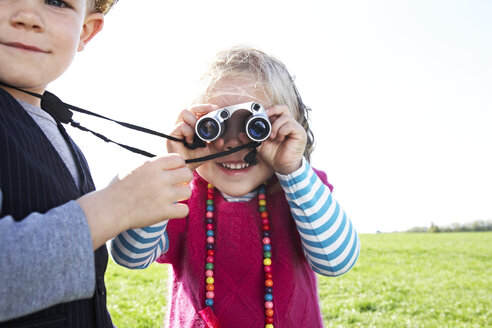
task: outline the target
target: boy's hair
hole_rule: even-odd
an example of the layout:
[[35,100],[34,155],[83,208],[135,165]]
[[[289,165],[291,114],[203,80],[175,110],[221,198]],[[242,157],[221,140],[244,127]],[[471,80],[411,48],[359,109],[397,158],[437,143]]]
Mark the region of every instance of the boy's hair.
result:
[[205,102],[217,95],[214,90],[217,85],[227,79],[247,79],[252,78],[256,83],[253,87],[264,92],[266,97],[270,99],[270,104],[262,104],[266,106],[271,106],[277,104],[283,104],[287,105],[295,119],[303,126],[307,134],[307,143],[305,148],[304,155],[309,162],[314,146],[314,136],[309,124],[309,113],[311,109],[304,105],[296,87],[293,78],[289,73],[285,65],[278,59],[254,47],[244,46],[239,45],[225,50],[218,53],[215,58],[209,65],[207,72],[203,75],[201,81],[202,89],[198,101]]
[[110,9],[118,0],[88,0],[87,2],[88,8],[88,12],[95,12],[99,13],[106,14]]

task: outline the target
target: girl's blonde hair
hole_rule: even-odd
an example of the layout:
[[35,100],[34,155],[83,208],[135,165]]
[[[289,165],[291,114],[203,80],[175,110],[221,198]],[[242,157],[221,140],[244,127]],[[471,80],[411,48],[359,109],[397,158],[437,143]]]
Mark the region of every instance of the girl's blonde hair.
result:
[[270,104],[262,104],[268,106],[279,104],[287,105],[296,120],[303,126],[307,134],[307,142],[304,155],[309,162],[314,146],[314,136],[309,124],[309,113],[311,109],[304,105],[295,85],[293,78],[289,73],[285,65],[278,59],[256,48],[247,46],[234,46],[216,54],[215,59],[210,63],[206,72],[201,79],[201,88],[197,102],[206,102],[214,96],[215,87],[221,83],[228,79],[234,79],[247,78],[256,82],[254,88],[262,91],[265,95],[270,100]]

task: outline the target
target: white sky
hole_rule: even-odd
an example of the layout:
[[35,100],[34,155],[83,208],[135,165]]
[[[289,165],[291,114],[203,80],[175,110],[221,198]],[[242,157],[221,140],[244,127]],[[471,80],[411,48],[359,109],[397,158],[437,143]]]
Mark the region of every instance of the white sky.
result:
[[[408,1],[337,1],[321,0],[303,1],[271,0],[233,1],[211,0],[207,1],[121,0],[106,17],[106,27],[77,58],[68,73],[48,88],[67,102],[120,120],[134,123],[169,133],[178,113],[187,103],[194,83],[202,71],[202,64],[215,52],[233,44],[244,43],[254,45],[279,57],[296,77],[296,83],[305,103],[313,108],[312,119],[317,144],[312,165],[324,170],[335,187],[334,195],[344,208],[360,232],[404,230],[416,226],[442,225],[492,219],[492,4],[489,0],[453,1],[412,0]],[[136,166],[144,158],[103,142],[89,134],[69,130],[86,154],[98,187],[104,187],[117,172]],[[108,122],[101,122],[79,114],[75,119],[113,139],[159,153],[165,152],[164,140],[135,133]]]

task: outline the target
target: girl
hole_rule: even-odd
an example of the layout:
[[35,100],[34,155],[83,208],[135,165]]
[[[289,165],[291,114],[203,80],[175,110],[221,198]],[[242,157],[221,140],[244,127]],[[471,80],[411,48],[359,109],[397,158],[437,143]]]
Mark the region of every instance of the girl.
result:
[[[243,160],[249,149],[192,166],[194,178],[191,183],[192,195],[188,201],[189,215],[181,220],[166,221],[147,228],[130,230],[119,235],[112,242],[112,255],[116,262],[128,268],[144,268],[154,261],[171,264],[172,269],[168,315],[167,320],[169,327],[261,327],[323,327],[318,301],[315,272],[328,276],[338,276],[348,271],[354,265],[359,253],[360,241],[348,218],[331,195],[332,186],[327,181],[326,174],[311,167],[309,161],[314,141],[308,122],[308,113],[285,66],[277,59],[257,49],[246,47],[235,47],[219,53],[202,80],[204,84],[195,105],[180,114],[173,136],[192,142],[197,120],[200,116],[223,107],[255,101],[265,107],[271,123],[271,135],[258,148],[256,165]],[[251,113],[241,110],[235,112],[225,123],[225,134],[201,148],[190,150],[178,142],[168,141],[168,151],[178,153],[189,159],[226,150],[251,142],[244,131],[244,120]]]

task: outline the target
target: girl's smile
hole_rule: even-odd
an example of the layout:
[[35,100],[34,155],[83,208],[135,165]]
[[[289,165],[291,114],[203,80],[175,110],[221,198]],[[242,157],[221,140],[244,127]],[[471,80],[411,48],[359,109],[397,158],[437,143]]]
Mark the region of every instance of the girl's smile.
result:
[[224,171],[224,173],[229,174],[235,174],[246,173],[250,168],[250,164],[248,164],[243,161],[233,162],[217,163]]

